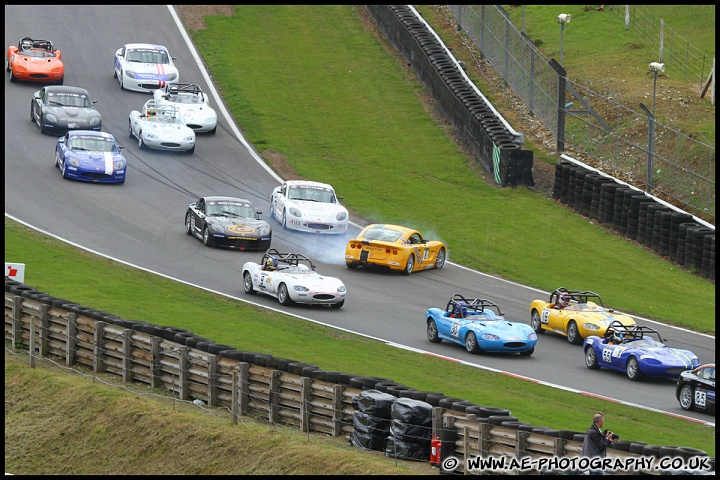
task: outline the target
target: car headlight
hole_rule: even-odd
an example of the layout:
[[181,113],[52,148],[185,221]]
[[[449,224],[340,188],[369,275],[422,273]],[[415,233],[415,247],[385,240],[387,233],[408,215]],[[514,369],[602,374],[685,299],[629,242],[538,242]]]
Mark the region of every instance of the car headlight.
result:
[[337,222],[338,221],[342,221],[346,219],[347,217],[347,213],[345,212],[341,212],[336,215]]
[[101,123],[101,118],[99,117],[94,117],[90,119],[89,123],[91,126],[95,126]]
[[172,73],[168,75],[167,80],[170,81],[176,80],[178,78],[178,74],[176,73]]
[[49,113],[45,115],[45,118],[49,121],[53,123],[57,123],[58,121],[57,117],[53,114],[51,113]]
[[583,326],[586,330],[597,331],[601,330],[599,329],[601,328],[597,325],[589,323],[584,323]]
[[262,226],[258,228],[258,232],[260,236],[265,236],[270,234],[271,230],[270,226]]
[[130,70],[127,70],[123,73],[127,76],[134,79],[136,78],[136,73]]
[[485,341],[486,340],[494,341],[499,340],[499,336],[492,334],[486,333],[482,335],[482,337]]
[[337,292],[342,293],[346,292],[346,287],[344,286],[340,286],[337,288]]
[[297,291],[298,292],[308,292],[309,290],[308,288],[303,286],[298,285],[294,285],[296,286],[293,286],[293,290]]
[[158,138],[156,134],[148,132],[144,132],[143,136],[148,139],[150,139],[154,140]]
[[124,168],[125,168],[126,164],[124,160],[115,160],[113,165],[115,170],[120,170]]
[[533,333],[528,334],[528,340],[536,340],[537,338],[537,334],[535,332],[531,332]]
[[222,225],[214,224],[208,224],[208,226],[211,232],[216,233],[224,233],[225,231],[224,227]]
[[300,211],[296,208],[295,207],[291,207],[289,210],[291,214],[292,215],[296,217],[301,217],[302,215]]
[[187,136],[183,138],[184,143],[185,142],[190,142],[190,143],[195,141],[195,137],[193,136]]
[[71,165],[75,167],[79,167],[80,165],[80,164],[79,160],[73,157],[66,157],[65,161]]

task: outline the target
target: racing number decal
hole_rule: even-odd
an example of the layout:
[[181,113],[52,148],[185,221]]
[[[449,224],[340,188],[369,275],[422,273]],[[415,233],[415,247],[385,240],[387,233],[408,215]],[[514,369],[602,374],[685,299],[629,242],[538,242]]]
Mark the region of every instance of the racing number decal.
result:
[[235,233],[244,234],[251,233],[256,231],[256,229],[245,225],[232,225],[226,228],[228,229],[228,230]]
[[707,392],[703,389],[697,389],[694,395],[694,399],[696,406],[703,408],[705,407],[706,401]]
[[451,325],[450,332],[453,337],[458,337],[459,333],[460,325],[460,323],[454,323]]
[[541,323],[543,324],[547,324],[549,323],[549,319],[550,311],[549,309],[543,309],[541,319]]
[[618,346],[614,348],[604,348],[602,354],[602,358],[605,363],[611,363],[612,357],[619,358],[623,352],[628,348],[624,346]]
[[428,260],[429,254],[429,250],[430,249],[426,248],[424,249],[423,250],[423,257],[422,261],[424,262]]

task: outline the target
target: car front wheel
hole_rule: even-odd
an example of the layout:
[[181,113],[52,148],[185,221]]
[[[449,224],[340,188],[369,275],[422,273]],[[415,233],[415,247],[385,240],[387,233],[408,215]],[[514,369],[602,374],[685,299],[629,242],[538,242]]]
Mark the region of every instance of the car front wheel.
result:
[[444,266],[446,259],[446,252],[445,248],[440,248],[437,255],[436,259],[435,266],[436,269],[440,269]]
[[689,411],[694,409],[693,390],[690,385],[682,385],[679,396],[679,402],[682,409]]
[[185,230],[187,235],[192,235],[192,215],[189,211],[186,215],[185,222]]
[[587,346],[585,353],[585,360],[586,366],[590,369],[596,370],[600,368],[595,350],[592,346]]
[[477,340],[476,336],[474,332],[468,332],[465,339],[465,345],[466,349],[469,353],[474,354],[478,353],[480,350],[478,346]]
[[630,380],[635,381],[642,379],[642,374],[639,368],[639,365],[636,357],[630,357],[627,363],[626,370],[627,375]]
[[246,294],[250,294],[252,295],[256,294],[256,292],[253,287],[252,277],[251,276],[250,272],[245,272],[243,276],[243,287]]
[[209,229],[206,225],[203,229],[202,237],[203,243],[204,245],[209,247],[211,242],[210,241],[210,236]]
[[542,327],[540,316],[537,310],[533,310],[531,316],[531,326],[536,333],[539,334],[543,334],[546,332],[545,331]]
[[434,320],[430,319],[427,324],[427,337],[430,342],[435,343],[441,343],[442,340],[439,337],[438,333],[437,326]]
[[294,303],[290,297],[286,284],[282,283],[279,287],[278,292],[278,299],[280,304],[284,306],[292,305]]
[[342,307],[344,304],[344,300],[340,300],[342,301],[332,304],[331,303],[331,307],[337,309],[342,308]]
[[567,338],[570,343],[574,345],[578,345],[582,343],[582,338],[579,333],[577,325],[575,321],[571,321],[568,325],[567,334]]
[[519,352],[520,356],[531,356],[534,352],[534,348],[532,348],[530,349],[525,351]]

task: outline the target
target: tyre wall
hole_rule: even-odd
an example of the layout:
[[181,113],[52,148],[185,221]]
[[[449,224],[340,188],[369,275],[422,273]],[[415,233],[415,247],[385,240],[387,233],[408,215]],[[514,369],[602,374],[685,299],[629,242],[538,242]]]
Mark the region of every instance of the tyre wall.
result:
[[478,162],[493,175],[496,182],[502,186],[534,185],[532,174],[533,155],[531,151],[523,150],[524,136],[513,129],[498,113],[466,75],[461,66],[436,34],[410,5],[366,5],[367,10],[389,42],[407,60],[436,102],[442,114],[454,127],[458,136],[474,154]]
[[625,183],[580,163],[563,156],[564,160],[556,164],[553,189],[553,198],[582,215],[592,219],[623,236],[644,246],[661,256],[711,281],[715,281],[715,227],[699,219]]

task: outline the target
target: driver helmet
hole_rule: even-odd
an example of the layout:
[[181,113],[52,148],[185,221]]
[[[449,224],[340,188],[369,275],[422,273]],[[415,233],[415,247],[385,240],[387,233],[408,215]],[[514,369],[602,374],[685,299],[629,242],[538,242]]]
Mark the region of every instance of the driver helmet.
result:
[[21,47],[22,51],[29,51],[32,47],[32,42],[25,40],[24,39],[21,43]]
[[278,262],[277,258],[271,256],[266,259],[265,264],[265,269],[273,271],[277,269],[278,263]]
[[557,305],[558,307],[563,308],[567,306],[568,306],[570,299],[570,295],[566,292],[560,292],[558,296]]
[[619,344],[623,343],[625,335],[625,331],[622,329],[615,329],[613,332],[612,339],[613,343],[618,344]]
[[157,112],[156,109],[151,107],[152,108],[148,108],[146,113],[147,117],[151,117],[156,116]]
[[461,303],[456,303],[455,306],[455,313],[457,318],[465,318],[467,315],[467,307],[465,304]]

